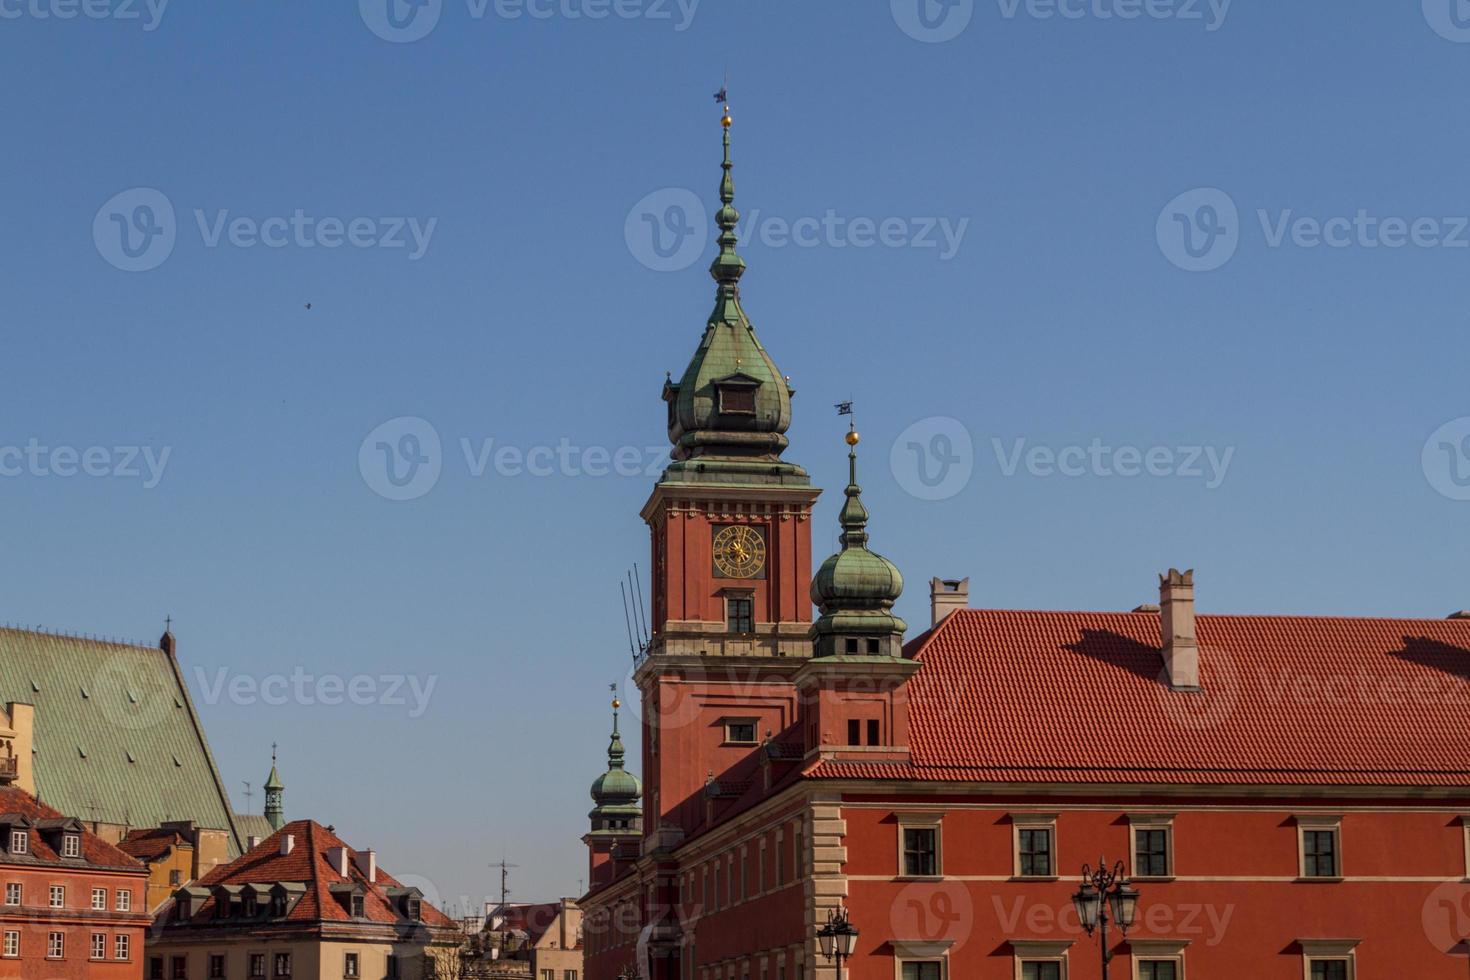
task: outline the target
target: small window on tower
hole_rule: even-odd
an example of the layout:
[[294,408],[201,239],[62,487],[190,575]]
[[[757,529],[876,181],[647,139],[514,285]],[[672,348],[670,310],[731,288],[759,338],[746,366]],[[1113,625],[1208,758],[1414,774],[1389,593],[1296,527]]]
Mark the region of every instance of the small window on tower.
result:
[[858,640],[855,638],[847,638],[845,641],[845,652],[849,655],[856,655],[859,650]]
[[860,745],[861,722],[855,718],[848,721],[848,745]]
[[754,415],[756,411],[756,392],[754,388],[748,387],[724,387],[719,390],[720,400],[720,410],[721,414]]
[[867,731],[868,745],[875,746],[879,744],[880,740],[880,722],[877,720],[869,720],[867,723]]
[[727,615],[729,632],[733,634],[749,634],[754,632],[753,623],[753,599],[748,596],[732,596],[727,598]]
[[725,719],[725,744],[754,745],[757,741],[757,730],[756,721],[752,719]]

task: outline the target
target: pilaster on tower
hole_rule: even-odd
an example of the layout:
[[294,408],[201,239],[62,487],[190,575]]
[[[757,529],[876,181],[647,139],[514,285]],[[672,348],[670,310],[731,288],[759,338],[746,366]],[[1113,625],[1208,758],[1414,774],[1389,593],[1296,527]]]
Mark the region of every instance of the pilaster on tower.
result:
[[672,459],[641,513],[652,533],[652,638],[645,662],[671,657],[802,658],[809,656],[811,553],[809,515],[819,493],[803,468],[784,459],[794,391],[758,338],[741,302],[740,282],[747,268],[736,250],[739,213],[735,207],[728,106],[722,120],[724,153],[717,215],[719,252],[709,268],[716,285],[716,300],[697,349],[682,376],[663,386]]

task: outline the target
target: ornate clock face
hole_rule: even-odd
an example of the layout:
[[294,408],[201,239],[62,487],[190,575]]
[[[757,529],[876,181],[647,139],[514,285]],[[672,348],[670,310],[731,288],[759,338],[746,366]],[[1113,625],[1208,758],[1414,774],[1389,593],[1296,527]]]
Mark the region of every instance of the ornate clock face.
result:
[[746,525],[730,525],[716,531],[713,544],[713,559],[716,571],[722,578],[749,579],[759,577],[764,570],[766,558],[766,543],[761,531]]

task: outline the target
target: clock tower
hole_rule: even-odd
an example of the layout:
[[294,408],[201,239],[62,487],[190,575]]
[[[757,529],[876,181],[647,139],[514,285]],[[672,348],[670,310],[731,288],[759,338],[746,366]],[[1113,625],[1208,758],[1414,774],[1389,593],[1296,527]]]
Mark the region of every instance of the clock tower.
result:
[[717,254],[709,270],[716,284],[715,302],[694,355],[680,378],[663,386],[672,459],[641,512],[651,532],[651,639],[634,674],[643,698],[644,835],[690,836],[704,820],[707,782],[754,765],[760,741],[797,725],[794,673],[811,655],[811,511],[818,494],[804,469],[784,459],[794,391],[762,344],[742,306],[740,283],[746,265],[737,252],[729,109],[725,107]]

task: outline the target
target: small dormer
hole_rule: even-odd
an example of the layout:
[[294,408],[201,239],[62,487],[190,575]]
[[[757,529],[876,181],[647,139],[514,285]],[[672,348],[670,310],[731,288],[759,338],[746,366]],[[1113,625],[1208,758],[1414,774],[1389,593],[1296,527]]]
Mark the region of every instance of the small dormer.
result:
[[361,883],[335,883],[328,888],[332,896],[349,916],[353,918],[365,918],[365,898],[368,890]]
[[207,887],[191,886],[176,890],[173,895],[174,901],[174,914],[176,919],[183,921],[192,919],[200,910],[210,897],[211,893]]
[[268,915],[273,918],[282,918],[288,915],[306,891],[306,884],[299,882],[279,882],[271,885],[268,890],[269,900]]
[[36,821],[34,826],[38,834],[57,855],[66,860],[80,860],[82,856],[81,839],[84,828],[80,820],[72,817],[48,818]]
[[422,921],[422,901],[423,893],[417,887],[398,887],[386,889],[387,894],[395,909],[401,917],[415,922]]
[[741,371],[710,382],[715,393],[715,408],[719,416],[734,419],[745,417],[754,419],[757,414],[757,392],[763,382]]
[[253,918],[258,916],[263,908],[268,907],[269,903],[269,886],[249,883],[241,887],[239,896],[240,908],[240,916],[247,918]]
[[239,910],[241,897],[244,886],[238,885],[217,885],[213,892],[215,903],[215,918],[220,919],[229,918]]
[[30,832],[34,822],[24,815],[15,813],[0,814],[0,843],[4,848],[6,853],[14,856],[30,854]]

